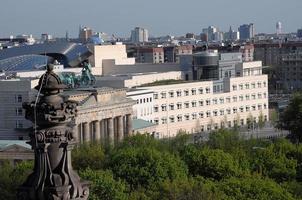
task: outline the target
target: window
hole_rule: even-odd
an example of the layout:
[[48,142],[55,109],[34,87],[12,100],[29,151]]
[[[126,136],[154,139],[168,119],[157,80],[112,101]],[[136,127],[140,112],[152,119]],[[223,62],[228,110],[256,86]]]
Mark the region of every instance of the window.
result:
[[185,90],[184,93],[185,96],[189,96],[189,90]]
[[222,108],[220,111],[220,115],[223,116],[224,114],[224,110]]
[[198,88],[199,94],[203,94],[203,88],[199,88],[199,90]]
[[199,118],[204,118],[204,113],[203,112],[199,112]]
[[261,84],[262,86],[261,82],[258,82],[257,84],[258,88],[261,88]]
[[190,115],[188,114],[185,115],[185,119],[186,121],[190,120]]
[[214,105],[217,104],[217,99],[215,99],[217,98],[213,99],[213,103]]
[[231,109],[229,108],[226,110],[227,114],[231,114]]
[[182,96],[182,92],[181,91],[177,91],[177,93],[176,91],[177,97],[181,97]]
[[240,112],[244,112],[244,107],[242,105],[240,108]]
[[211,103],[210,99],[207,99],[206,101],[206,105],[210,105],[211,104],[210,101]]
[[263,93],[263,98],[267,98],[267,94],[265,93]]
[[262,109],[262,105],[260,104],[258,104],[258,110],[261,110]]
[[167,107],[164,103],[161,107],[162,109],[162,111],[167,111]]
[[172,98],[174,97],[174,92],[172,91],[169,92],[169,97]]
[[211,129],[211,125],[209,123],[207,126],[207,130],[210,131]]
[[246,110],[247,112],[250,111],[250,106],[246,106]]
[[263,82],[263,87],[266,87],[266,82]]
[[155,120],[154,118],[154,123],[158,125],[159,123],[159,121],[157,117]]
[[233,91],[236,91],[237,89],[237,85],[233,85],[232,88],[233,86]]
[[256,95],[254,94],[252,94],[252,100],[255,100],[256,99]]
[[177,109],[182,109],[182,103],[178,102],[180,103],[177,103]]
[[15,110],[16,116],[22,116],[23,115],[23,111],[22,108],[16,108]]
[[233,112],[234,114],[237,113],[237,108],[233,108]]
[[244,119],[241,119],[240,122],[241,126],[245,125],[244,124]]
[[240,90],[243,90],[243,84],[240,84],[239,86]]
[[224,98],[222,96],[220,99],[220,104],[223,104],[224,102]]
[[243,101],[244,100],[243,95],[240,95],[239,98],[240,101]]
[[154,106],[154,112],[158,112],[159,110],[158,106]]
[[204,105],[204,101],[202,99],[201,101],[200,99],[199,104],[200,107]]
[[252,111],[255,111],[256,109],[256,105],[252,105]]
[[170,116],[170,123],[174,123],[175,121],[175,120],[174,116]]
[[197,119],[197,114],[195,113],[192,114],[192,119],[195,120]]
[[231,102],[231,98],[230,97],[226,97],[226,102],[229,103]]
[[196,95],[196,89],[194,88],[192,89],[191,90],[192,95]]
[[162,124],[167,124],[167,118],[162,118]]
[[15,126],[17,128],[23,128],[23,125],[22,121],[17,120]]
[[211,112],[209,111],[207,111],[206,114],[207,117],[211,117]]
[[170,104],[170,106],[169,104],[170,110],[174,110],[174,104]]
[[180,122],[182,121],[182,115],[178,115],[177,117],[177,121]]
[[161,95],[162,100],[163,99],[166,98],[166,92],[162,92]]
[[255,83],[252,83],[251,86],[254,90],[255,87]]
[[218,115],[218,111],[216,110],[214,110],[213,113],[214,116],[217,116]]
[[189,108],[189,102],[185,102],[185,104],[184,102],[185,108]]
[[245,96],[246,100],[250,100],[250,95],[247,95]]
[[207,86],[206,91],[207,94],[210,93],[210,88],[208,87]]
[[261,99],[262,97],[262,93],[258,93],[258,99]]
[[193,101],[192,103],[191,101],[192,107],[196,107],[197,106],[197,102],[195,101]]
[[156,93],[154,93],[154,99],[158,99],[158,94]]
[[16,98],[16,102],[21,103],[22,101],[22,95],[17,95]]
[[237,102],[237,96],[233,96],[233,102]]
[[264,109],[267,109],[267,105],[265,104],[263,105]]
[[245,86],[246,89],[249,89],[250,87],[249,83],[246,83]]

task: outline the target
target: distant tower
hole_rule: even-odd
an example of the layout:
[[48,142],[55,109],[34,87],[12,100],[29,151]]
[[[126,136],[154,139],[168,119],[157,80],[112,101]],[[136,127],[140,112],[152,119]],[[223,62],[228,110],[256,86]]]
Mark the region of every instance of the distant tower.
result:
[[276,23],[276,34],[278,35],[282,34],[282,23],[280,21]]

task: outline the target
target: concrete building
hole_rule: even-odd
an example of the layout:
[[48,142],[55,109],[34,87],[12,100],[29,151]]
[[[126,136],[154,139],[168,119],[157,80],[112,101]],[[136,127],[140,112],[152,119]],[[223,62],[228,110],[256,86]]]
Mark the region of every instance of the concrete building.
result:
[[297,36],[298,38],[302,38],[302,29],[298,29],[297,32]]
[[93,30],[91,28],[87,27],[80,27],[79,30],[79,38],[81,42],[86,43],[88,40],[93,34]]
[[164,51],[164,61],[167,62],[171,62],[180,63],[180,56],[185,55],[191,55],[193,52],[193,46],[191,45],[183,45],[179,46],[171,46],[163,47]]
[[255,49],[254,56],[254,60],[261,60],[265,66],[270,66],[270,71],[268,72],[270,77],[270,90],[273,92],[277,91],[290,92],[301,89],[302,87],[302,42],[289,42],[278,44],[280,43],[266,43],[258,43],[254,44]]
[[243,62],[249,62],[254,60],[254,51],[255,49],[253,44],[245,44],[240,46],[240,51],[242,54],[242,58]]
[[131,65],[135,64],[135,58],[128,58],[127,55],[126,50],[126,46],[120,43],[118,43],[114,45],[91,45],[90,48],[94,55],[90,57],[89,60],[93,68],[92,69],[92,73],[95,75],[102,75],[103,73],[103,67],[107,66],[109,62],[110,64],[109,68],[112,64],[115,65]]
[[27,141],[17,140],[0,140],[0,166],[1,168],[1,163],[5,161],[9,161],[12,165],[14,165],[24,160],[33,160],[34,158],[34,153],[30,145],[25,142]]
[[257,122],[262,118],[268,121],[268,100],[267,75],[262,75],[262,67],[261,62],[248,62],[236,67],[236,76],[224,78],[222,81],[200,81],[186,82],[180,81],[178,83],[169,84],[165,81],[163,85],[152,85],[140,88],[153,91],[154,93],[153,102],[154,106],[153,113],[153,123],[157,124],[156,131],[159,137],[170,137],[174,136],[181,130],[192,133],[214,130],[223,127],[232,127],[236,125],[245,126]]
[[238,29],[240,33],[240,40],[248,40],[252,39],[255,35],[255,31],[254,24],[252,23],[248,24],[245,24],[241,25]]
[[139,27],[135,27],[134,30],[131,31],[131,42],[136,43],[141,43],[148,42],[149,38],[149,34],[147,29]]
[[161,47],[138,47],[134,56],[135,56],[137,64],[138,63],[164,63],[164,49]]

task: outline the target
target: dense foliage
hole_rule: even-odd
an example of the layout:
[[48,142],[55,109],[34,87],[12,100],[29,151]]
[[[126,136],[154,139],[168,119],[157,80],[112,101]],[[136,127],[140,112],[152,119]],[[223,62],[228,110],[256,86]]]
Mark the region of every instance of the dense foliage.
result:
[[[235,131],[220,130],[212,134],[208,142],[201,142],[194,145],[186,134],[180,134],[175,139],[157,140],[148,135],[138,135],[127,138],[117,146],[104,148],[98,144],[87,144],[80,146],[72,152],[73,165],[83,179],[90,181],[90,199],[97,200],[124,200],[128,199],[135,200],[212,200],[236,200],[247,199],[268,200],[272,199],[281,200],[302,199],[302,144],[292,143],[286,139],[270,140],[242,140]],[[23,182],[32,169],[32,163],[22,162],[14,168],[6,162],[0,169],[0,192],[4,199],[15,199],[16,187]]]

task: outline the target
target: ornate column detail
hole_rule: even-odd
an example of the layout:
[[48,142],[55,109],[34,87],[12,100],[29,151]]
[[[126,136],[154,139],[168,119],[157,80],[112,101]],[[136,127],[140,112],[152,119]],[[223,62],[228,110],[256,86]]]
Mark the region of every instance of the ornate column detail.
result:
[[100,142],[101,135],[100,130],[100,121],[94,121],[94,140],[98,142]]
[[114,143],[114,129],[113,118],[109,118],[107,122],[108,128],[108,143],[111,145],[115,144]]
[[128,136],[132,135],[132,128],[133,130],[132,125],[132,118],[131,114],[127,114],[129,115],[126,115],[126,135]]
[[117,136],[117,141],[119,141],[123,140],[124,136],[124,127],[123,116],[118,116],[117,119],[118,120],[117,123],[117,128],[118,126],[117,130],[117,134],[118,138]]
[[46,73],[42,76],[36,89],[40,92],[37,101],[23,104],[23,108],[27,111],[25,117],[33,122],[34,126],[33,130],[30,134],[30,142],[35,154],[34,171],[18,189],[17,199],[24,200],[87,200],[89,195],[88,183],[80,180],[80,178],[72,168],[71,161],[71,151],[76,143],[75,138],[77,133],[73,132],[74,121],[77,106],[76,102],[67,100],[60,94],[64,86],[61,82],[60,78],[53,72],[53,66],[48,64]]

